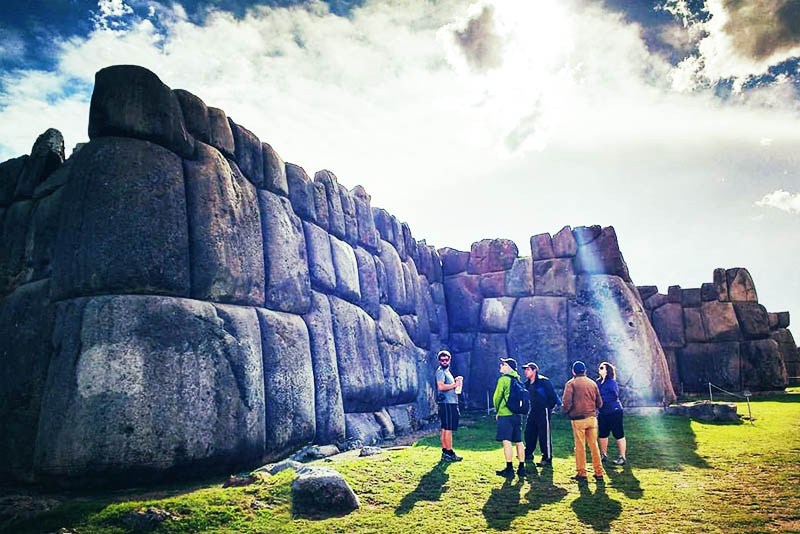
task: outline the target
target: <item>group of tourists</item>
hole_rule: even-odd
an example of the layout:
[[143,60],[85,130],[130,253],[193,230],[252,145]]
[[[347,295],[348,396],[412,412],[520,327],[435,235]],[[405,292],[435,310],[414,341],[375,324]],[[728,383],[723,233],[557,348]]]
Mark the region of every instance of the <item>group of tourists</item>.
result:
[[[510,478],[516,475],[522,478],[527,475],[526,462],[533,462],[537,443],[542,458],[535,465],[541,468],[552,468],[551,415],[558,406],[571,422],[575,446],[576,475],[571,478],[578,482],[587,481],[586,444],[590,449],[594,479],[602,482],[604,474],[603,464],[610,462],[617,466],[626,466],[626,442],[623,425],[623,411],[619,396],[615,367],[610,362],[602,362],[598,367],[598,380],[592,380],[586,376],[586,365],[581,361],[575,361],[572,366],[573,378],[565,383],[563,396],[559,398],[551,381],[540,373],[537,363],[529,362],[522,366],[524,379],[519,375],[516,359],[503,357],[499,361],[499,377],[494,391],[493,402],[496,414],[496,440],[501,442],[506,463],[505,468],[496,471],[497,475]],[[451,353],[443,350],[438,353],[439,366],[436,371],[437,397],[441,427],[442,461],[459,461],[463,459],[453,451],[453,432],[458,429],[459,420],[458,396],[463,386],[463,376],[454,377],[450,369]],[[608,441],[611,434],[615,437],[619,453],[618,458],[612,462],[608,459]],[[516,471],[513,464],[515,451],[518,464]],[[523,418],[525,427],[523,442]]]

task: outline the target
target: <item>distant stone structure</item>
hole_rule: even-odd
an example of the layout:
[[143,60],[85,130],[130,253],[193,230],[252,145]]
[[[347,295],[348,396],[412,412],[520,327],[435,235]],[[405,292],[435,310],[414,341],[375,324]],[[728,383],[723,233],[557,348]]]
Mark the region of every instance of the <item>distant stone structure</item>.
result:
[[[434,248],[414,238],[408,225],[376,207],[363,187],[345,188],[331,171],[318,171],[312,179],[300,166],[284,162],[269,144],[187,91],[169,89],[151,71],[135,66],[115,66],[98,71],[90,110],[89,141],[65,160],[62,135],[49,129],[35,143],[31,154],[0,164],[0,453],[0,477],[45,482],[130,484],[156,478],[226,472],[286,456],[307,444],[370,445],[419,428],[436,416],[434,373],[437,351],[447,346],[454,354],[456,373],[466,376],[468,406],[485,407],[500,355],[537,361],[559,386],[568,376],[570,360],[582,358],[591,366],[605,359],[618,363],[624,401],[629,405],[664,405],[675,399],[667,358],[648,317],[648,309],[628,273],[613,228],[581,227],[531,238],[532,257],[519,257],[516,244],[499,239],[476,242],[470,252]],[[773,334],[789,324],[779,314]]]

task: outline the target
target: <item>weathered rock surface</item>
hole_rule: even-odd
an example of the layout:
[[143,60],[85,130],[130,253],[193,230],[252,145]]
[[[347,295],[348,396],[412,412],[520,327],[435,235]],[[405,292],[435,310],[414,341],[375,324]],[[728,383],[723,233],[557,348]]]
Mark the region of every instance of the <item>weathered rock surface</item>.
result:
[[209,118],[209,111],[207,106],[200,98],[186,90],[181,89],[177,89],[172,91],[177,98],[181,108],[185,127],[189,134],[202,143],[209,144],[211,137],[211,128]]
[[518,256],[518,250],[516,245],[513,241],[506,239],[485,239],[473,244],[469,255],[469,259],[467,267],[468,274],[480,274],[507,270],[512,266],[514,261]]
[[762,339],[768,336],[770,330],[767,311],[765,307],[755,302],[751,301],[747,302],[735,301],[733,307],[743,336],[747,339]]
[[316,218],[316,223],[321,227],[328,231],[330,227],[330,220],[326,189],[324,184],[320,182],[314,182],[314,188],[313,192],[314,196],[314,202]]
[[565,226],[560,231],[553,235],[552,240],[553,251],[555,257],[573,257],[577,252],[577,243],[570,227],[571,226]]
[[741,383],[740,372],[740,348],[738,342],[723,342],[719,343],[691,343],[681,349],[677,349],[678,364],[684,392],[707,392],[709,382],[731,391],[739,391]]
[[510,297],[499,297],[497,298],[487,298],[483,300],[480,319],[480,332],[507,332],[511,314],[517,299]]
[[4,246],[0,248],[0,294],[6,293],[17,287],[22,280],[25,267],[26,240],[34,204],[30,199],[13,203],[6,211],[2,223],[2,241]]
[[593,241],[601,235],[602,229],[599,225],[594,225],[587,227],[583,226],[577,227],[573,229],[573,235],[578,246],[583,246]]
[[693,308],[683,308],[683,320],[685,327],[685,339],[687,343],[698,342],[706,342],[706,331],[700,310]]
[[537,362],[544,374],[553,380],[554,386],[561,388],[569,377],[570,362],[568,360],[567,325],[567,299],[555,297],[536,297],[520,298],[517,302],[508,328],[508,343],[509,355],[515,358],[520,365],[530,361]]
[[363,445],[373,445],[382,441],[381,432],[381,427],[375,418],[374,413],[346,413],[345,415],[347,440],[355,441],[359,443],[359,447]]
[[[411,313],[413,301],[407,294],[403,265],[397,252],[390,242],[382,241],[380,260],[384,268],[388,303],[400,314]],[[376,267],[379,271],[379,280],[380,278],[380,268],[376,263]]]
[[781,390],[785,388],[788,382],[786,368],[777,342],[771,339],[760,339],[743,342],[741,346],[741,377],[743,389],[760,390]]
[[350,192],[340,184],[338,186],[343,215],[345,223],[345,240],[352,245],[356,245],[359,239],[358,222],[357,218],[354,198]]
[[302,220],[317,223],[314,195],[314,185],[302,167],[291,163],[286,163],[285,171],[289,196],[294,211]]
[[748,270],[744,268],[735,268],[731,269],[727,269],[725,273],[728,289],[728,296],[731,302],[758,302],[757,294],[755,288],[752,278]]
[[418,391],[417,351],[400,318],[389,306],[384,305],[380,307],[380,317],[377,323],[378,346],[380,353],[380,360],[383,372],[383,381],[387,405],[403,404],[413,402],[416,398]]
[[233,135],[228,118],[224,111],[218,108],[208,107],[210,136],[209,144],[218,150],[228,158],[235,159],[235,144]]
[[713,271],[713,284],[717,293],[719,301],[724,302],[730,301],[728,287],[726,269],[718,268]]
[[292,483],[292,512],[295,516],[316,515],[326,516],[338,514],[346,514],[360,507],[359,499],[344,478],[334,469],[319,467],[305,469]]
[[18,181],[27,160],[29,156],[25,155],[0,163],[0,207],[7,207],[14,201],[14,195]]
[[505,295],[513,297],[520,297],[531,296],[534,294],[533,259],[528,256],[523,258],[517,258],[508,272],[505,277]]
[[341,201],[338,182],[335,175],[331,171],[324,170],[315,173],[314,181],[324,187],[327,210],[328,229],[330,233],[342,239],[346,237],[345,221]]
[[499,373],[499,359],[508,356],[505,334],[482,333],[477,335],[471,357],[469,374],[470,382],[465,382],[465,386],[468,390],[469,407],[487,409],[487,395],[491,406],[491,400]]
[[443,275],[448,276],[457,274],[467,270],[470,257],[470,253],[456,250],[451,248],[443,248],[438,251],[440,255],[442,262]]
[[464,274],[450,277],[444,279],[444,288],[447,306],[447,311],[451,331],[474,331],[478,328],[482,297],[479,287],[479,276]]
[[262,156],[264,168],[263,172],[264,176],[264,180],[263,184],[264,188],[277,194],[285,196],[289,196],[288,184],[286,172],[286,165],[283,160],[277,153],[269,143],[262,143]]
[[615,231],[613,227],[605,227],[597,237],[588,243],[582,244],[575,234],[579,245],[574,264],[575,272],[579,274],[607,274],[619,276],[626,282],[631,282],[626,263],[620,250]]
[[254,184],[258,189],[265,189],[264,178],[264,164],[262,143],[256,135],[243,126],[237,124],[229,117],[228,119],[233,137],[235,149],[235,158],[238,165],[244,176]]
[[706,339],[715,342],[739,340],[741,336],[739,326],[733,306],[728,302],[720,302],[704,302],[701,307],[702,319],[706,329]]
[[312,288],[328,293],[333,292],[336,288],[336,274],[334,266],[331,245],[331,239],[328,233],[321,228],[311,223],[304,221],[302,223],[307,248],[310,279]]
[[64,141],[62,135],[58,130],[50,128],[38,137],[33,146],[30,155],[25,161],[18,179],[14,195],[16,199],[31,198],[38,186],[44,182],[48,176],[61,166],[65,159],[64,150]]
[[363,248],[357,247],[354,251],[357,263],[360,294],[360,305],[373,319],[377,319],[379,315],[380,297],[378,278],[374,257]]
[[697,401],[695,402],[685,403],[669,406],[666,411],[666,415],[680,416],[707,422],[726,422],[731,421],[736,422],[741,419],[737,412],[737,406],[733,403],[725,403],[705,401]]
[[481,293],[484,297],[503,297],[505,290],[505,285],[506,271],[498,271],[500,272],[487,273],[480,275],[479,286]]
[[530,239],[531,252],[533,260],[542,260],[554,258],[555,256],[551,237],[549,233],[533,235]]
[[680,348],[686,344],[686,340],[684,332],[684,324],[683,309],[679,303],[667,303],[653,311],[652,320],[654,328],[663,347],[668,348]]
[[533,261],[533,272],[535,292],[536,296],[571,296],[575,294],[575,275],[573,271],[572,261],[566,258]]
[[336,274],[336,291],[337,295],[353,303],[358,304],[361,298],[358,268],[355,254],[351,246],[347,243],[331,235],[330,243],[334,267]]

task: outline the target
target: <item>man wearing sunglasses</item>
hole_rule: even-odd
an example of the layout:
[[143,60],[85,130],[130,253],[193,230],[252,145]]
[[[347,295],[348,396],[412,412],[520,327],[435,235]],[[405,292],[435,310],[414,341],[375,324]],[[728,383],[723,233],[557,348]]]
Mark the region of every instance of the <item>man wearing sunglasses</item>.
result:
[[437,400],[441,426],[441,440],[442,450],[441,461],[448,461],[453,462],[462,460],[462,457],[456,455],[452,448],[452,433],[457,430],[459,421],[458,397],[455,391],[462,381],[462,377],[454,378],[449,368],[452,354],[444,350],[438,353],[439,366],[436,371],[436,381],[438,393]]

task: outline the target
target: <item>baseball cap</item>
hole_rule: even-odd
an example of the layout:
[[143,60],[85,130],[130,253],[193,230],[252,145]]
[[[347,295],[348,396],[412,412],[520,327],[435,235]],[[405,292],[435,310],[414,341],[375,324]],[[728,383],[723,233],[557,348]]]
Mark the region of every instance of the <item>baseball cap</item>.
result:
[[501,358],[500,361],[509,365],[512,369],[516,371],[517,369],[517,363],[515,359],[511,358]]
[[581,374],[586,372],[586,367],[585,363],[579,360],[573,363],[572,368],[573,372],[577,374]]
[[521,367],[524,368],[530,368],[536,370],[538,370],[538,366],[537,364],[532,362],[528,362]]

